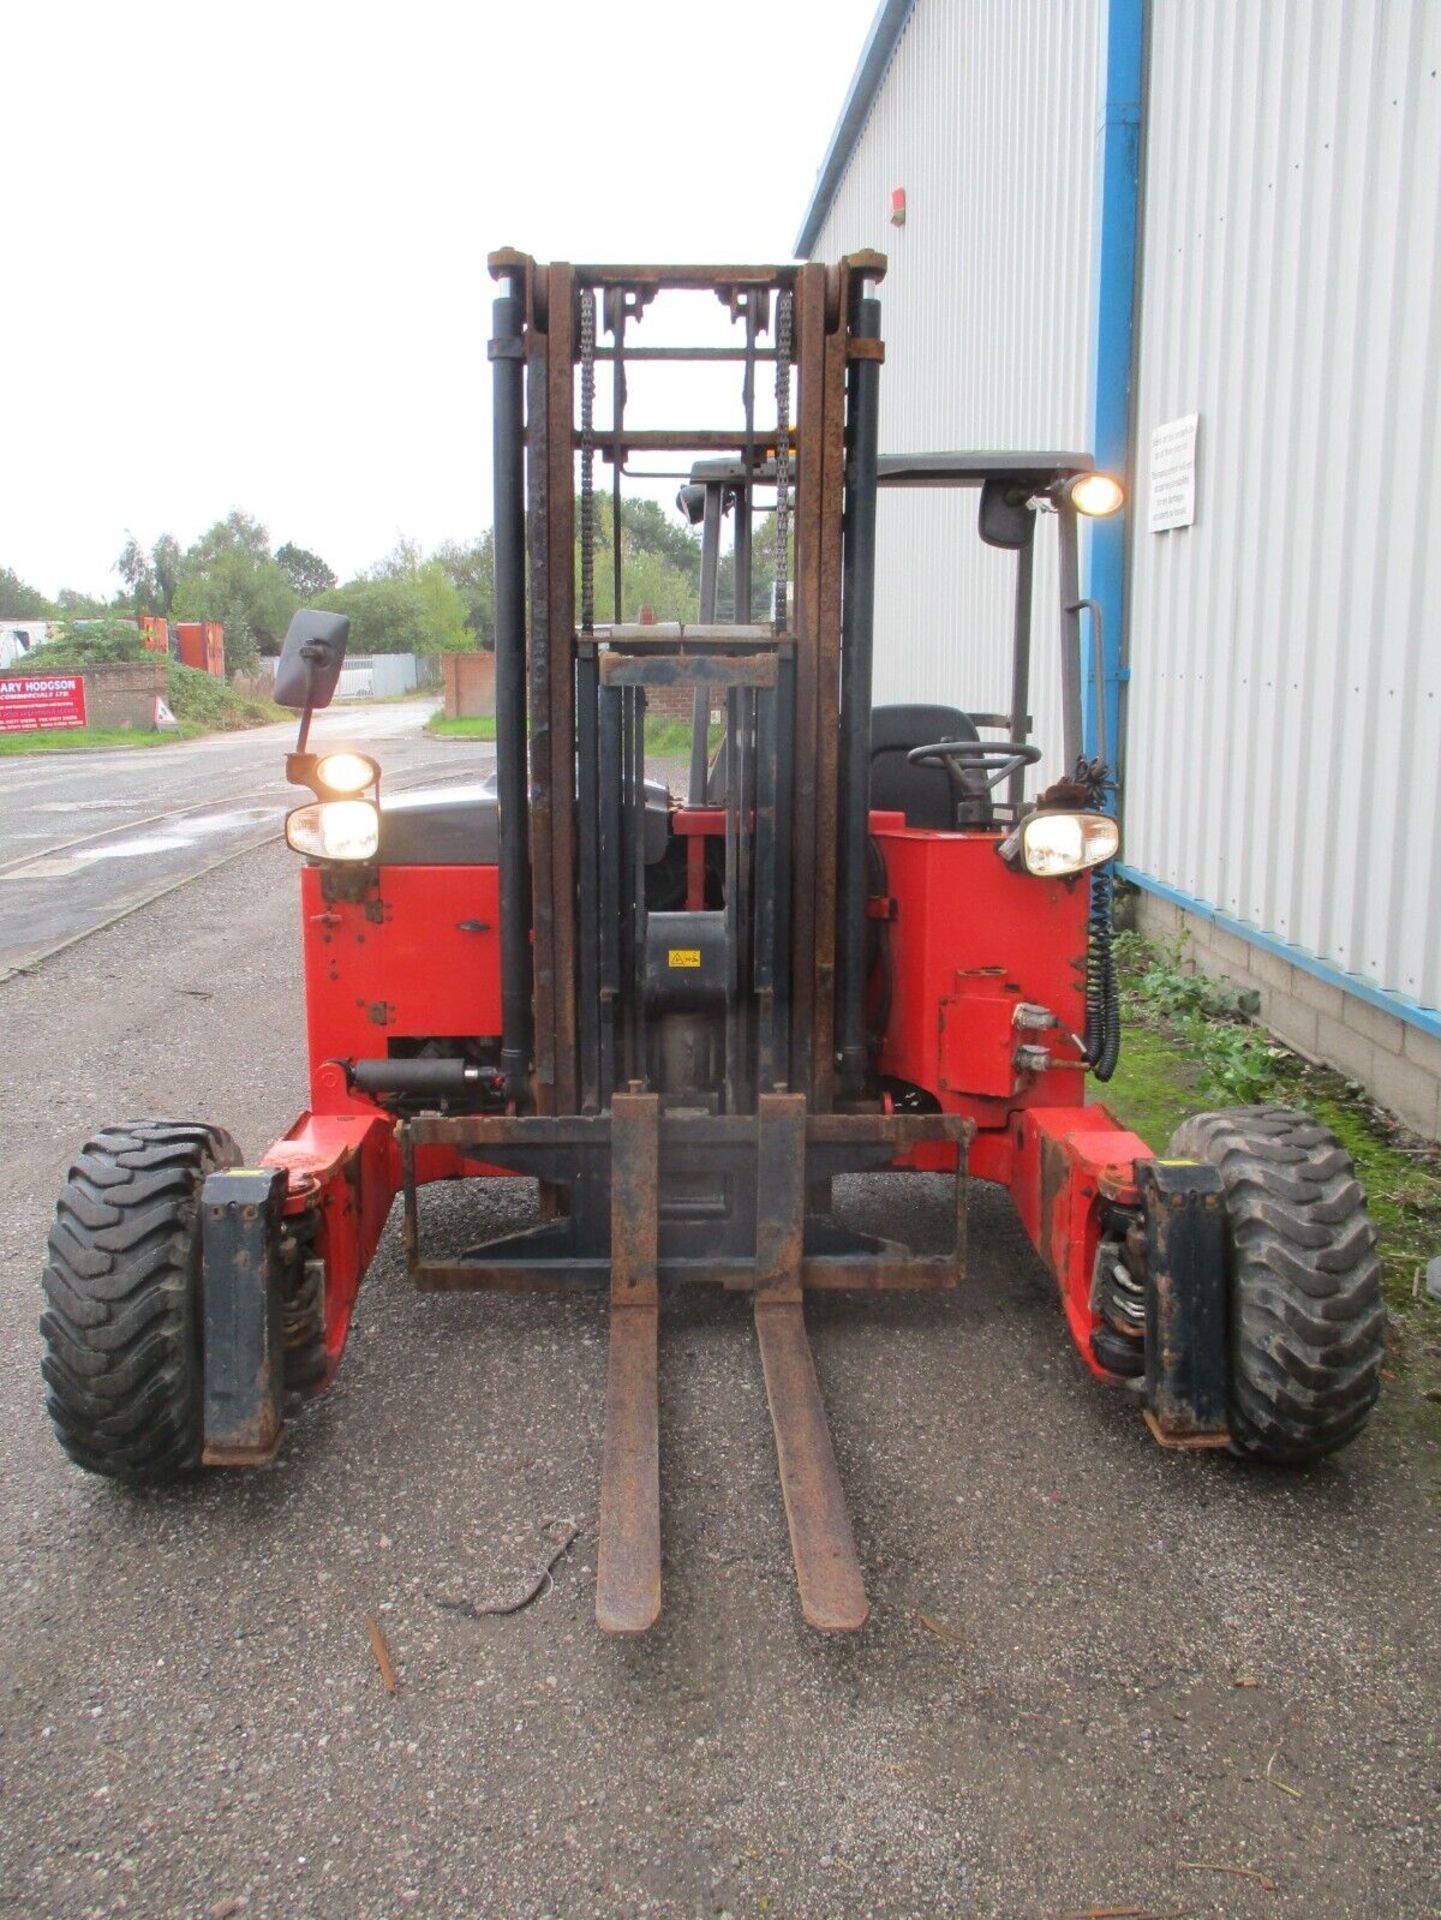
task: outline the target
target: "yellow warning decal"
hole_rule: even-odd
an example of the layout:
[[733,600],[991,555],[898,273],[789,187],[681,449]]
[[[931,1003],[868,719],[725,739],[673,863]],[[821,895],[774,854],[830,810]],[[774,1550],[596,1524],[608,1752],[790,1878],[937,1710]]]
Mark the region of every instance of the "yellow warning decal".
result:
[[701,952],[697,949],[669,949],[668,954],[668,963],[671,968],[701,968]]

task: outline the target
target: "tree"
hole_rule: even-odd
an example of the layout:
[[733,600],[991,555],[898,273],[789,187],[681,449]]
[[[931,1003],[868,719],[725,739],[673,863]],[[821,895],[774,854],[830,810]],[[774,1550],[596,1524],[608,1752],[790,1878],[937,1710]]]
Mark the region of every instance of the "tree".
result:
[[153,610],[152,605],[156,590],[149,556],[131,531],[127,531],[126,541],[114,564],[114,569],[124,582],[127,597],[137,610],[148,612]]
[[653,553],[663,558],[679,573],[698,587],[701,563],[701,544],[697,535],[688,524],[679,523],[655,500],[647,497],[623,498],[621,506],[621,525],[632,551]]
[[331,567],[316,554],[288,541],[276,550],[275,561],[287,576],[293,589],[302,601],[309,601],[337,586],[337,576]]
[[[649,607],[656,620],[695,620],[699,610],[700,545],[688,529],[671,527],[662,508],[652,500],[623,500],[621,518],[622,616],[627,620],[637,619],[643,607]],[[594,616],[599,623],[614,619],[614,549],[612,543],[613,502],[607,495],[595,497]],[[576,502],[576,592],[580,593],[580,507]]]
[[392,551],[357,578],[373,580],[413,578],[425,563],[424,548],[416,541],[401,537]]
[[148,551],[142,547],[132,532],[127,532],[126,542],[115,563],[115,568],[125,583],[126,593],[122,597],[136,612],[170,617],[183,562],[178,541],[170,534],[161,534]]
[[441,559],[423,560],[419,548],[403,541],[394,553],[365,575],[321,596],[321,606],[347,614],[351,622],[350,649],[353,654],[412,652],[424,655],[463,649],[474,644],[463,596]]
[[469,547],[449,541],[437,549],[434,559],[443,567],[458,590],[465,605],[465,621],[474,645],[489,650],[495,644],[494,555],[494,530],[488,530]]
[[171,534],[160,534],[151,550],[152,569],[160,605],[156,610],[168,618],[172,609],[182,563],[182,553],[178,542]]
[[[752,532],[752,564],[751,619],[762,622],[770,620],[772,615],[776,570],[775,566],[776,516],[773,510],[754,522]],[[733,549],[720,557],[717,582],[717,611],[720,618],[729,620],[735,617],[735,560]],[[789,543],[790,579],[794,580],[794,546],[793,535]]]
[[41,592],[21,579],[12,568],[0,568],[0,618],[38,618],[47,616],[51,610],[49,603]]
[[271,555],[267,530],[251,517],[235,509],[224,520],[216,522],[180,558],[172,611],[177,618],[221,621],[224,627],[227,665],[232,671],[254,672],[261,652],[277,652],[299,599],[286,572]]
[[268,561],[272,559],[267,528],[252,517],[237,509],[233,509],[224,519],[216,522],[185,551],[184,564],[188,571],[202,569],[223,553],[242,549],[258,561]]
[[61,589],[56,599],[56,611],[63,619],[74,620],[99,618],[115,611],[111,604],[76,589]]

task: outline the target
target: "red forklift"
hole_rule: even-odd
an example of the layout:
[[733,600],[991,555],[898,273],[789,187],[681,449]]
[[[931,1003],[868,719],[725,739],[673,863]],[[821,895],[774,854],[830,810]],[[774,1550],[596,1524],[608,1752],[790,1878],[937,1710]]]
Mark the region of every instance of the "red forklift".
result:
[[[1097,1380],[1129,1396],[1158,1443],[1303,1464],[1355,1438],[1377,1395],[1385,1327],[1373,1228],[1345,1149],[1304,1113],[1254,1107],[1196,1116],[1159,1156],[1089,1094],[1115,1067],[1120,1039],[1111,945],[1112,775],[1083,749],[1079,519],[1118,507],[1122,489],[1082,455],[1050,452],[879,454],[881,255],[858,253],[830,266],[576,266],[492,256],[497,730],[494,780],[382,800],[380,767],[360,752],[309,750],[309,717],[334,696],[348,631],[341,615],[298,613],[276,674],[276,698],[302,714],[288,777],[311,795],[286,824],[299,855],[312,1104],[255,1163],[212,1125],[154,1119],[103,1129],[78,1153],[60,1197],[45,1270],[44,1375],[60,1444],[80,1466],[134,1484],[273,1460],[293,1406],[334,1378],[361,1282],[399,1196],[409,1276],[423,1291],[608,1289],[610,1335],[598,1526],[597,1623],[609,1633],[642,1633],[661,1609],[657,1356],[662,1296],[701,1283],[744,1294],[753,1311],[804,1618],[819,1630],[857,1630],[869,1610],[805,1327],[808,1290],[953,1289],[965,1274],[968,1183],[1002,1183],[1055,1285],[1075,1349]],[[890,486],[969,489],[982,543],[1015,556],[1011,702],[1004,714],[871,701],[877,495]],[[615,529],[626,482],[647,492],[679,479],[681,516],[701,532],[698,619],[670,624],[625,619],[622,539],[601,543],[596,461],[608,466]],[[855,1230],[832,1204],[838,1180],[880,1171],[949,1181],[955,1236],[943,1254]],[[428,1182],[521,1175],[536,1182],[530,1223],[455,1256],[427,1248],[417,1195]],[[649,425],[639,401],[676,365],[713,377],[738,374],[738,404],[705,425]],[[694,704],[689,777],[647,767],[646,702],[676,688]],[[1035,552],[1055,539],[1060,686],[1032,689]],[[612,619],[596,620],[596,566],[610,558]],[[1059,701],[1058,727],[1032,725],[1036,693]],[[1026,784],[1053,729],[1061,756]]]

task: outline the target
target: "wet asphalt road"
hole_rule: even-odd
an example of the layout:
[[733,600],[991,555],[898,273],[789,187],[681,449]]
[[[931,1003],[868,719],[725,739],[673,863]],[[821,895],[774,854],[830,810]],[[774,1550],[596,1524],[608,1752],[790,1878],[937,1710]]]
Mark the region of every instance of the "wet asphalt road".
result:
[[[594,1516],[605,1354],[602,1301],[410,1296],[392,1221],[337,1385],[295,1425],[276,1469],[135,1498],[71,1469],[48,1436],[38,1378],[36,1268],[65,1157],[95,1124],[155,1111],[222,1120],[253,1155],[292,1119],[303,1089],[293,859],[274,846],[247,855],[0,987],[8,1067],[0,1094],[0,1434],[0,1914],[398,1920],[398,1916],[768,1916],[770,1920],[969,1915],[1036,1920],[1090,1910],[1284,1920],[1441,1914],[1441,1463],[1396,1391],[1363,1441],[1333,1464],[1296,1476],[1161,1452],[1072,1357],[1047,1283],[998,1193],[975,1196],[972,1275],[951,1299],[818,1304],[809,1317],[875,1612],[862,1636],[826,1642],[799,1624],[757,1351],[742,1303],[705,1296],[667,1306],[661,1360],[665,1613],[645,1641],[610,1644],[594,1632]],[[563,1517],[585,1529],[547,1594],[522,1614],[469,1621],[434,1600],[502,1594],[547,1557],[544,1524]],[[524,1203],[521,1188],[427,1194],[436,1248],[461,1248]],[[939,1190],[913,1177],[850,1186],[852,1218],[944,1232]],[[365,1633],[366,1614],[380,1621],[399,1679],[386,1694]]]
[[[0,760],[0,977],[171,886],[281,832],[286,811],[307,796],[285,783],[283,759],[295,740],[295,721],[273,726],[140,749],[34,754]],[[436,702],[419,701],[342,705],[314,717],[312,746],[363,745],[381,758],[387,783],[410,784],[430,770],[455,774],[460,754],[488,769],[494,759],[489,748],[425,736],[422,729]]]

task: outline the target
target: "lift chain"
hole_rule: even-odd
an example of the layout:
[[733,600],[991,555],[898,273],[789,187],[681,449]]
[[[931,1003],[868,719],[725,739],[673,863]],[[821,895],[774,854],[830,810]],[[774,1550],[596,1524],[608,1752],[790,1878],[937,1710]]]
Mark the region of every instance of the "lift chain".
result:
[[580,348],[581,458],[580,508],[581,560],[581,631],[592,634],[594,623],[594,497],[593,491],[596,301],[594,291],[587,288],[580,297]]
[[775,520],[776,530],[775,580],[773,618],[778,631],[787,625],[788,550],[790,515],[790,462],[789,449],[792,331],[792,293],[787,290],[779,293],[777,303],[776,407],[777,419],[776,462],[777,499]]

